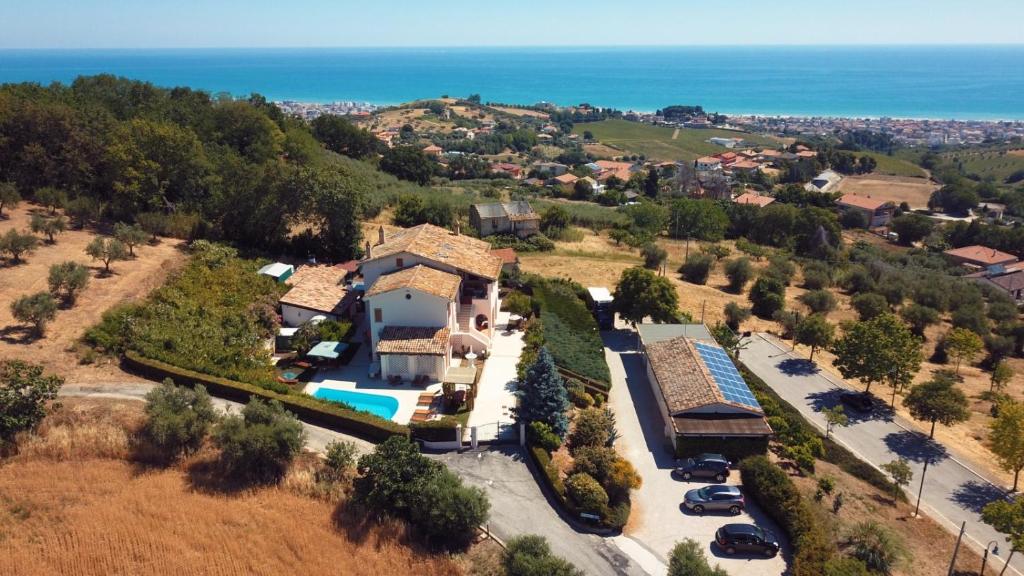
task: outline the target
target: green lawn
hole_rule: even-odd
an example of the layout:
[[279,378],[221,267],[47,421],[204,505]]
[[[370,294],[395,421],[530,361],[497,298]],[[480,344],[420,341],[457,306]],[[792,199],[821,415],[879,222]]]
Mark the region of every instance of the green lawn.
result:
[[714,137],[740,137],[759,146],[776,146],[778,142],[768,137],[747,133],[708,129],[680,129],[676,140],[671,139],[675,129],[628,121],[615,119],[598,122],[576,124],[573,131],[582,135],[584,131],[592,132],[595,139],[605,144],[617,146],[634,154],[641,154],[652,160],[665,161],[691,161],[703,155],[714,154],[726,151],[723,147],[708,143],[708,139]]
[[890,156],[883,153],[863,151],[855,153],[859,156],[866,155],[875,159],[877,163],[875,173],[886,175],[909,177],[917,177],[924,178],[928,176],[924,169],[910,161],[896,156]]

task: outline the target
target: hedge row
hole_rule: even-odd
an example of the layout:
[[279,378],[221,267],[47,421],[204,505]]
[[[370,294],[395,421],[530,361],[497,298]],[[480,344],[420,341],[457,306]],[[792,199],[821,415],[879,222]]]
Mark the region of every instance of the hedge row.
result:
[[[881,471],[860,459],[847,449],[832,440],[821,437],[817,429],[804,418],[797,409],[779,397],[774,391],[742,364],[737,362],[741,374],[769,418],[776,417],[783,418],[789,427],[801,429],[806,435],[820,437],[824,448],[821,459],[839,467],[844,471],[888,493],[893,491],[892,481]],[[900,489],[899,497],[906,502],[906,494]]]
[[839,554],[834,541],[828,537],[829,530],[820,520],[807,501],[803,499],[797,488],[786,472],[763,456],[755,456],[744,460],[740,465],[741,480],[746,493],[752,496],[765,512],[786,531],[795,549],[793,567],[793,576],[819,576],[824,573],[826,563]]
[[412,438],[429,442],[448,442],[456,440],[455,431],[458,425],[458,421],[451,417],[445,417],[439,420],[411,423],[409,426]]
[[603,383],[607,388],[610,384],[610,373],[604,355],[604,349],[597,324],[584,302],[578,297],[573,287],[563,281],[549,279],[531,278],[530,284],[533,294],[533,300],[543,324],[544,340],[557,365],[590,379]]
[[159,361],[146,358],[132,351],[125,351],[124,362],[130,368],[141,374],[154,380],[173,379],[176,384],[193,386],[201,383],[212,395],[242,403],[248,402],[252,397],[278,400],[284,407],[305,422],[341,432],[349,433],[375,441],[382,441],[392,436],[409,437],[410,428],[368,413],[352,410],[336,403],[320,400],[301,393],[279,393],[253,385],[204,374],[181,368]]

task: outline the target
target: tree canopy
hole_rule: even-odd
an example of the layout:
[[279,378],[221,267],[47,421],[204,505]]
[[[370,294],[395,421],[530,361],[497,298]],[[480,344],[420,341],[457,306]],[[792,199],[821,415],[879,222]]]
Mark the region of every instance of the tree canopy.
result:
[[678,321],[679,316],[678,305],[678,294],[668,278],[658,276],[650,270],[638,266],[623,271],[614,293],[614,305],[621,318],[636,325],[649,316],[655,323],[670,323]]

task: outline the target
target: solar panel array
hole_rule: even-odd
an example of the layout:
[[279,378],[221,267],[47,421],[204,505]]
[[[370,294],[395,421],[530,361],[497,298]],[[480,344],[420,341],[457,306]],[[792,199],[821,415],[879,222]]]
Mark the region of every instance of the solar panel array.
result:
[[760,406],[731,360],[723,349],[715,346],[699,342],[694,342],[695,347],[717,386],[727,401],[743,405],[760,410]]

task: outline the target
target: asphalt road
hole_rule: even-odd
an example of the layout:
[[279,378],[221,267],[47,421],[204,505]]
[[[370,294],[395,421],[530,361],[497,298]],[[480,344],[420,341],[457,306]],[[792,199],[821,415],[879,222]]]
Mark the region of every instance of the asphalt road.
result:
[[[966,521],[965,541],[980,553],[991,540],[1000,543],[1000,558],[1005,559],[1009,549],[1002,535],[981,521],[979,513],[985,504],[1008,495],[1006,491],[963,463],[956,453],[918,432],[907,422],[885,407],[870,414],[861,414],[847,409],[850,425],[832,431],[832,437],[875,467],[901,457],[909,461],[915,475],[908,492],[912,499],[916,497],[925,460],[930,461],[920,502],[922,509],[954,534],[958,533],[962,521]],[[839,394],[852,386],[830,376],[802,357],[791,353],[789,347],[768,334],[754,334],[740,354],[740,361],[824,432],[826,422],[820,410],[839,404]],[[1024,556],[1016,554],[1007,573],[1020,575],[1024,569]],[[990,554],[990,566],[1000,565],[998,561],[993,562]]]

